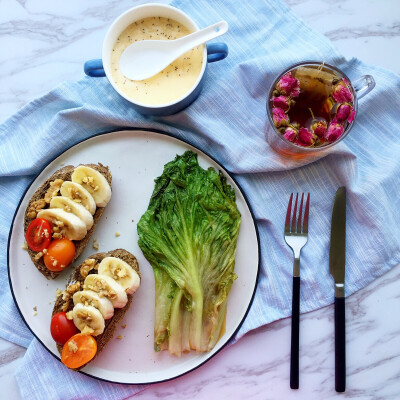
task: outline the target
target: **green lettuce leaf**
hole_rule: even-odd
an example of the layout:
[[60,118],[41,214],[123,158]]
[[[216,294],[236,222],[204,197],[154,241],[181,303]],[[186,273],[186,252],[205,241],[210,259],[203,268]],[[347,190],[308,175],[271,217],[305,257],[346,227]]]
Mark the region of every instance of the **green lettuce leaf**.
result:
[[182,351],[193,349],[197,351],[207,351],[213,348],[223,332],[226,313],[227,296],[236,277],[234,270],[236,249],[241,219],[235,200],[235,191],[226,181],[225,175],[210,168],[206,170],[199,166],[196,153],[187,151],[164,166],[163,174],[155,180],[155,187],[147,210],[138,223],[139,245],[143,253],[153,268],[156,283],[155,320],[155,349],[160,350],[168,348],[171,354],[180,355]]

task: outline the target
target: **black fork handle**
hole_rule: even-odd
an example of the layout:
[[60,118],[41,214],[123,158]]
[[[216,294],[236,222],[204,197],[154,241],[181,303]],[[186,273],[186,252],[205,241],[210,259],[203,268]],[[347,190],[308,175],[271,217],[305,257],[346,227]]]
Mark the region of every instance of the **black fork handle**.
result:
[[292,306],[292,312],[291,335],[291,347],[290,370],[290,385],[291,389],[299,389],[299,328],[300,306],[300,276],[294,276],[293,279]]

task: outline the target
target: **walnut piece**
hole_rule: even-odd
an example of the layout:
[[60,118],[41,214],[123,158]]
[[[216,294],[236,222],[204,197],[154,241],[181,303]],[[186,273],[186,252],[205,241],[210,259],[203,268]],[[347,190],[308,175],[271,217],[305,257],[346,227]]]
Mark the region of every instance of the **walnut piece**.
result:
[[28,210],[27,217],[31,219],[37,218],[36,217],[38,212],[45,207],[47,203],[46,202],[44,199],[40,199],[35,201],[33,201]]
[[94,330],[88,326],[86,324],[85,326],[81,332],[81,334],[86,335],[90,335],[94,333]]
[[80,289],[80,282],[76,282],[70,285],[66,288],[66,292],[71,295],[73,294]]
[[70,352],[75,353],[77,352],[78,348],[77,343],[73,340],[72,340],[68,342],[68,348]]
[[84,261],[80,269],[80,273],[83,278],[86,278],[91,270],[93,269],[97,269],[98,265],[95,259],[91,259],[89,258]]

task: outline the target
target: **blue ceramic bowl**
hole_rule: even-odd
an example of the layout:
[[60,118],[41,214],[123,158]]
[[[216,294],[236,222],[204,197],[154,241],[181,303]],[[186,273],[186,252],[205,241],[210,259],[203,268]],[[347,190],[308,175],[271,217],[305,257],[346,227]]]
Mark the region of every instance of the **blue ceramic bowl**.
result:
[[203,62],[201,71],[197,80],[191,89],[183,96],[172,102],[158,105],[150,105],[138,102],[131,99],[117,87],[112,78],[110,65],[111,65],[110,59],[113,46],[121,32],[132,23],[137,20],[149,17],[157,16],[174,19],[193,31],[199,30],[199,28],[192,19],[180,10],[171,6],[160,4],[144,4],[130,9],[116,19],[110,27],[104,39],[102,53],[102,59],[89,60],[84,65],[84,70],[87,75],[94,78],[106,76],[114,89],[124,98],[131,103],[134,108],[139,112],[146,115],[161,116],[174,114],[182,110],[191,104],[199,95],[202,89],[208,63],[219,61],[227,57],[228,53],[228,46],[224,43],[215,43],[204,46],[203,55]]

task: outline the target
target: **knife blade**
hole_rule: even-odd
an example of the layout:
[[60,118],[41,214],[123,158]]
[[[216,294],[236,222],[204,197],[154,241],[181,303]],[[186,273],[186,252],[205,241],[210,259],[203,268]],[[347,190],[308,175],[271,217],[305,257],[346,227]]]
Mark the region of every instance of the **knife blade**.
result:
[[344,393],[346,385],[345,326],[345,257],[346,231],[346,187],[340,187],[336,193],[332,213],[331,228],[329,266],[330,273],[334,279],[335,285],[335,381],[335,391]]

